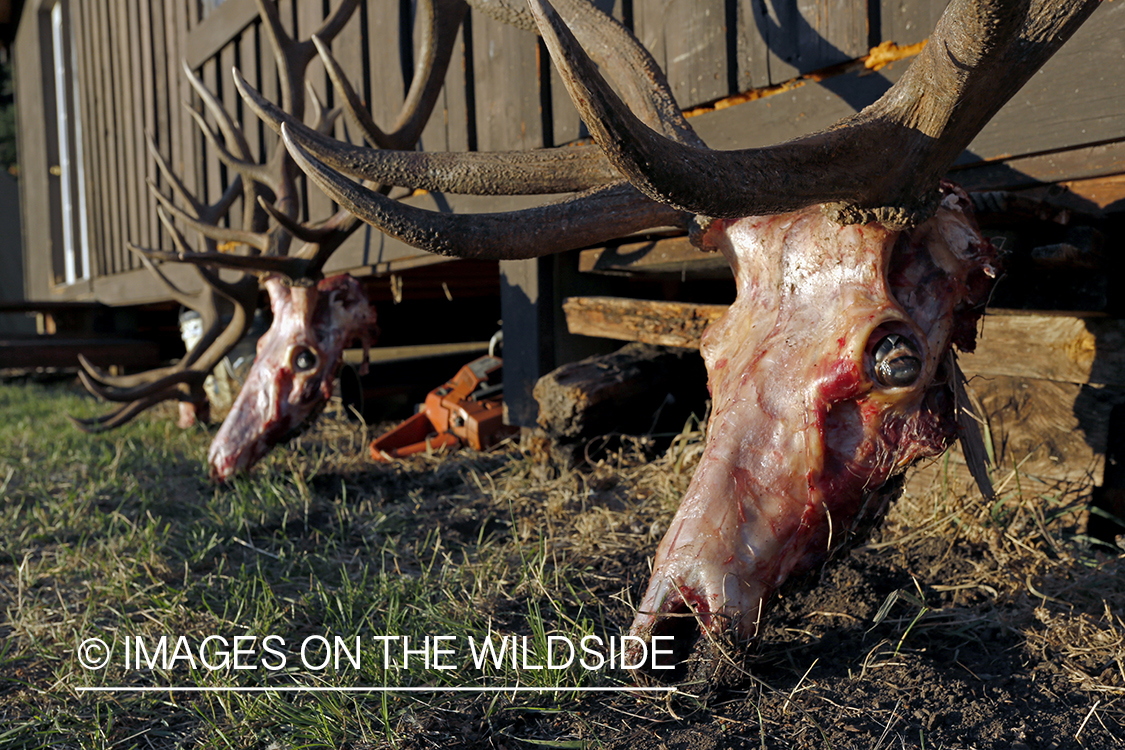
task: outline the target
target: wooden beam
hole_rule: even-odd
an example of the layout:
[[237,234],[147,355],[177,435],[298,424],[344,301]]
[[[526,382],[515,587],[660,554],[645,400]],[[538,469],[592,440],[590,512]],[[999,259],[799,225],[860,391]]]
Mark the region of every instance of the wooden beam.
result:
[[1004,375],[1042,379],[1061,383],[1125,386],[1125,321],[1094,314],[1046,313],[994,310],[983,319],[976,352],[958,357],[967,375],[986,377]]
[[678,347],[698,348],[703,330],[727,310],[727,306],[607,297],[569,297],[562,302],[568,330],[575,334]]
[[[990,473],[1000,495],[1019,490],[1030,495],[1063,489],[1068,485],[1101,485],[1105,477],[1105,458],[1113,408],[1125,402],[1125,389],[1115,387],[1094,389],[1077,384],[1014,376],[1001,375],[974,379],[971,385],[980,401],[991,431],[996,461]],[[952,492],[976,491],[961,451],[955,448],[937,461],[918,464],[908,478],[907,491],[917,493],[947,489]]]
[[191,69],[198,69],[258,17],[258,8],[254,0],[226,0],[209,14],[207,18],[194,27],[187,35],[184,54]]
[[691,245],[687,237],[671,237],[641,242],[627,243],[609,247],[584,250],[579,255],[579,272],[615,275],[629,275],[637,272],[671,274],[696,278],[731,278],[732,274],[725,258],[720,253],[703,251]]
[[[1077,384],[1125,386],[1125,321],[1094,314],[1045,313],[993,310],[984,318],[976,352],[959,356],[962,367],[968,376],[989,377],[1003,375]],[[670,346],[698,347],[703,331],[726,310],[727,306],[606,297],[569,297],[562,303],[570,333]]]
[[18,369],[44,367],[66,368],[79,366],[78,353],[84,354],[91,362],[100,367],[119,366],[133,368],[150,368],[159,365],[159,348],[155,342],[142,340],[108,339],[61,339],[53,337],[37,337],[28,339],[10,339],[0,340],[0,359],[6,368]]

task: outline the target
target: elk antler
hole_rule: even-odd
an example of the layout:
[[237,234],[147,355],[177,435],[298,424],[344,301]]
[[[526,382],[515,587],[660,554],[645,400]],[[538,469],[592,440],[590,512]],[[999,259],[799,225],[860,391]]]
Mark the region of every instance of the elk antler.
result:
[[[196,109],[188,109],[220,160],[235,177],[215,204],[203,204],[177,177],[149,137],[149,149],[172,195],[165,195],[151,180],[148,187],[158,204],[157,213],[172,238],[173,250],[128,246],[156,276],[171,298],[201,314],[204,333],[199,342],[175,365],[124,377],[111,376],[80,357],[82,382],[96,395],[124,404],[103,417],[73,421],[84,431],[96,432],[118,427],[157,403],[173,399],[205,407],[203,383],[209,373],[246,333],[257,305],[260,281],[274,276],[305,284],[319,280],[328,257],[360,224],[346,209],[319,223],[298,221],[299,197],[290,155],[281,141],[265,163],[257,163],[238,124],[184,62],[184,72],[215,124],[214,128]],[[412,87],[385,142],[398,148],[413,148],[433,109],[466,7],[461,0],[431,0],[418,3],[423,42]],[[358,5],[358,0],[343,0],[312,37],[299,42],[285,33],[275,3],[257,0],[263,26],[277,62],[282,112],[295,122],[303,122],[307,101],[303,83],[308,64],[320,54],[327,56],[327,44],[340,32]],[[173,285],[154,261],[187,263],[192,267],[203,288],[190,294]],[[320,134],[329,130],[340,111],[325,109],[313,94],[311,99],[315,124],[308,132]],[[220,226],[240,195],[243,199],[242,228]],[[193,251],[175,222],[197,233],[202,247]],[[239,280],[227,283],[218,277],[219,267],[242,271]],[[220,245],[246,247],[246,254],[220,252]],[[305,243],[293,252],[294,239]]]
[[[273,128],[283,128],[294,159],[327,194],[368,223],[418,248],[463,257],[528,258],[591,244],[627,233],[668,225],[684,225],[688,216],[732,217],[783,212],[825,202],[840,224],[878,220],[891,227],[916,223],[933,212],[939,179],[981,128],[1098,6],[1098,0],[953,0],[925,48],[901,80],[870,107],[824,131],[769,148],[722,152],[705,148],[675,106],[662,75],[638,41],[615,21],[577,0],[560,0],[554,9],[544,0],[529,0],[530,11],[505,0],[473,0],[472,6],[524,29],[533,18],[583,119],[614,170],[626,178],[636,192],[617,184],[604,165],[585,150],[549,149],[532,156],[368,153],[336,143],[265,107],[242,86],[243,95]],[[517,212],[464,216],[438,215],[391,202],[350,181],[345,175],[429,189],[492,194],[550,193],[558,189],[587,190],[565,202]],[[484,186],[462,174],[485,169]],[[598,72],[610,74],[621,98]],[[525,231],[529,223],[535,226],[534,244]]]

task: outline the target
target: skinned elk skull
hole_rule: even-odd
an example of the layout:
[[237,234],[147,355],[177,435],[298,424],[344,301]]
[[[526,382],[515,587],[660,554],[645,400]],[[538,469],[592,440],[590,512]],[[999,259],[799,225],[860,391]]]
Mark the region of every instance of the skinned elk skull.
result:
[[[541,35],[597,145],[526,153],[430,154],[363,149],[336,142],[288,116],[238,79],[246,103],[281,134],[297,165],[338,203],[380,230],[425,250],[462,257],[509,259],[534,257],[600,243],[634,232],[670,227],[689,229],[703,247],[723,252],[738,280],[738,301],[706,334],[703,348],[715,405],[702,462],[659,550],[652,578],[632,629],[636,635],[683,631],[674,618],[694,614],[700,628],[754,637],[768,597],[793,573],[810,570],[879,522],[897,488],[896,478],[917,458],[939,454],[959,434],[956,411],[960,375],[950,347],[972,349],[976,323],[996,272],[994,251],[975,228],[964,192],[940,180],[974,135],[1094,11],[1098,0],[952,0],[925,48],[902,78],[879,101],[829,129],[769,148],[724,152],[707,149],[681,114],[655,61],[625,27],[580,0],[544,1],[473,0],[473,8]],[[404,206],[350,178],[428,190],[485,195],[575,193],[561,202],[503,214],[449,215]]]

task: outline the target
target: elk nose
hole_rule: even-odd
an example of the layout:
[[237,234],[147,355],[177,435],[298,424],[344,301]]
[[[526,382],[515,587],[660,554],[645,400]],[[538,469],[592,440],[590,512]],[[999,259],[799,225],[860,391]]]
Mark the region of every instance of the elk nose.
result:
[[889,334],[880,340],[874,351],[874,378],[882,385],[888,387],[905,387],[913,384],[921,374],[922,362],[917,346],[907,337],[897,334]]

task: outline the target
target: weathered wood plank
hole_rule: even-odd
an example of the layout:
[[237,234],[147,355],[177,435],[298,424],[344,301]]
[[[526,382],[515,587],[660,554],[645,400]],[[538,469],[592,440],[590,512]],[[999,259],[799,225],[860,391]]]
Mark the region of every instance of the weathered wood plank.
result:
[[1101,177],[1125,173],[1125,139],[1114,142],[1056,151],[1048,153],[1001,160],[953,170],[952,177],[969,190],[1009,190],[1041,184]]
[[[469,126],[471,115],[468,110],[467,85],[467,66],[465,40],[465,27],[463,23],[454,42],[454,48],[444,81],[444,85],[439,95],[432,114],[424,127],[419,146],[422,151],[469,151]],[[420,28],[414,28],[415,48],[419,41]]]
[[879,0],[872,9],[877,15],[878,25],[881,32],[879,41],[887,40],[895,42],[898,46],[908,46],[924,40],[931,34],[949,0]]
[[635,0],[633,5],[634,33],[652,54],[665,73],[673,93],[681,107],[690,108],[731,94],[728,72],[730,61],[728,57],[725,0]]
[[84,172],[85,176],[90,247],[91,277],[104,273],[104,259],[99,251],[103,245],[102,241],[104,198],[100,193],[100,154],[103,147],[102,137],[94,130],[97,119],[93,61],[93,51],[90,37],[93,32],[89,10],[80,3],[70,7],[75,43],[74,53],[77,70],[74,84],[78,97],[78,110],[83,129]]
[[[330,86],[325,69],[318,56],[309,65],[305,76],[307,102],[305,122],[311,125],[315,124],[312,118],[315,107],[308,94],[308,87],[313,90],[322,103],[329,101],[328,91]],[[320,220],[328,217],[335,212],[334,203],[302,174],[300,178],[303,186],[306,219]],[[317,31],[325,17],[325,8],[321,3],[300,2],[296,4],[297,18],[297,38],[304,39]]]
[[[137,0],[115,3],[118,12],[115,31],[117,56],[117,76],[115,85],[119,94],[117,111],[122,126],[120,135],[121,150],[123,157],[123,198],[125,202],[125,241],[138,243],[145,242],[141,217],[142,197],[140,184],[143,166],[138,157],[137,119],[141,110],[137,96],[139,80],[137,68],[139,64],[135,50]],[[138,262],[123,246],[119,251],[122,259],[122,268],[133,269]]]
[[473,18],[473,55],[478,149],[482,151],[535,149],[543,146],[543,127],[539,85],[538,41],[535,36],[495,21],[477,13]]
[[186,39],[184,54],[189,66],[194,69],[202,67],[203,63],[215,55],[258,17],[257,3],[252,0],[226,0],[219,5],[202,21],[194,25]]
[[[150,247],[155,246],[158,221],[151,211],[147,210],[147,180],[153,176],[154,168],[148,156],[146,142],[146,133],[154,132],[156,123],[155,116],[154,65],[150,6],[154,0],[138,0],[131,21],[131,57],[133,61],[134,110],[135,116],[133,145],[136,171],[137,207],[140,233],[135,243]],[[142,264],[134,257],[129,257],[133,268]]]
[[[127,270],[122,261],[122,251],[127,231],[123,166],[124,155],[119,130],[119,113],[114,72],[117,66],[111,65],[99,65],[102,75],[101,87],[102,107],[104,115],[103,130],[106,147],[106,182],[105,189],[108,202],[110,225],[108,244],[104,249],[111,271],[115,273]],[[113,15],[110,8],[99,5],[98,24],[102,54],[112,55],[112,50],[116,50],[116,41],[111,28]]]
[[[167,157],[170,152],[172,120],[170,109],[171,99],[170,94],[174,89],[170,87],[169,72],[175,70],[175,59],[167,33],[164,0],[155,0],[149,3],[151,16],[150,20],[151,52],[153,71],[152,79],[153,123],[151,135],[158,148]],[[158,219],[152,222],[152,247],[164,247],[166,234]],[[156,184],[160,184],[161,176],[147,149],[142,153],[149,173]],[[154,215],[149,207],[151,202],[146,191],[142,206],[150,215]]]
[[[236,35],[220,52],[217,59],[215,92],[229,114],[238,122],[238,110],[241,104],[241,99],[233,84],[230,71],[236,64],[240,38]],[[244,200],[240,195],[235,201],[228,215],[229,225],[233,227],[240,227]],[[224,192],[237,176],[220,163],[220,182]]]
[[[1125,27],[1125,3],[1103,3],[1091,18],[1003,109],[999,112],[970,145],[960,164],[1024,156],[1120,140],[1125,130],[1125,77],[1114,74],[1121,62],[1121,41]],[[809,81],[793,89],[693,118],[692,125],[712,148],[729,149],[756,147],[777,143],[824,128],[874,101],[905,71],[909,60],[895,62],[873,75],[847,73],[816,82]]]
[[[253,27],[259,57],[256,66],[255,78],[249,78],[256,86],[270,101],[280,102],[279,91],[279,81],[276,61],[266,33],[261,23],[255,23]],[[278,146],[279,138],[272,129],[263,127],[262,132],[262,147],[265,152],[265,158],[268,159]]]
[[[193,124],[195,128],[197,141],[199,145],[200,163],[204,181],[205,191],[202,196],[206,203],[216,203],[223,193],[222,171],[221,166],[214,149],[207,143],[199,128]],[[212,92],[218,92],[219,63],[215,57],[204,62],[198,73],[203,85]],[[192,104],[204,111],[201,98],[193,92]],[[205,114],[206,120],[214,125],[213,118]]]
[[401,107],[412,73],[405,64],[402,44],[410,44],[412,23],[400,17],[403,4],[399,2],[367,2],[367,26],[365,30],[368,41],[369,70],[367,75],[370,89],[368,101],[373,118],[384,130],[390,128]]
[[569,333],[668,346],[697,348],[704,330],[727,310],[727,306],[606,297],[567,297],[562,304]]
[[[869,50],[867,8],[866,0],[805,0],[763,3],[752,0],[739,0],[738,7],[738,52],[740,59],[750,61],[745,74],[740,73],[739,80],[750,84],[742,89],[778,84],[810,72],[860,57]],[[764,52],[765,66],[761,61]]]
[[[252,160],[260,163],[263,159],[261,141],[263,124],[248,107],[244,107],[235,90],[236,107],[233,114],[240,123],[249,148]],[[256,82],[259,66],[256,49],[255,28],[250,25],[238,36],[236,65],[249,82]]]
[[[1005,375],[973,380],[972,387],[981,403],[990,428],[996,460],[991,475],[999,494],[1014,491],[1018,485],[1024,493],[1041,493],[1067,483],[1087,485],[1103,483],[1110,417],[1114,406],[1125,402],[1125,390],[1118,388],[1093,388],[1076,384]],[[918,465],[909,481],[908,491],[919,492],[948,485],[951,491],[962,491],[973,486],[960,450],[956,448],[938,462]]]
[[677,274],[694,278],[731,278],[732,274],[725,258],[719,253],[702,251],[692,245],[687,237],[673,237],[649,241],[629,243],[603,248],[594,248],[581,251],[579,255],[579,271],[586,273],[623,274],[627,275],[642,272],[649,274]]
[[995,312],[984,317],[976,353],[960,355],[961,366],[967,374],[985,376],[1008,375],[1079,384],[1125,386],[1125,322],[1101,316],[1054,315],[1007,311],[1002,314]]
[[[347,78],[363,100],[368,102],[363,73],[366,66],[362,34],[362,15],[363,9],[362,6],[356,9],[348,23],[335,39],[332,46],[334,55],[347,74]],[[347,142],[353,128],[346,115],[341,114],[334,126],[333,135],[336,139]],[[339,99],[329,85],[329,100],[339,105]]]

